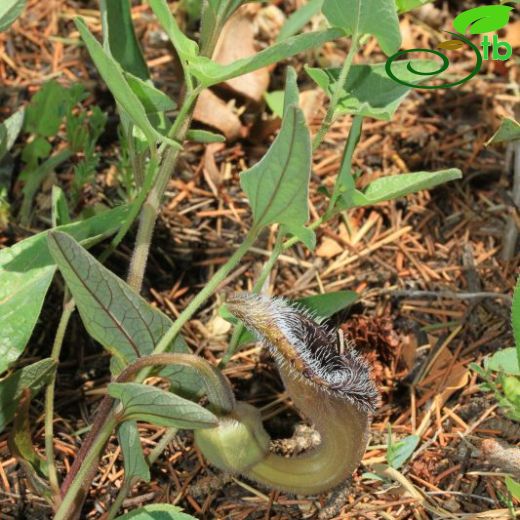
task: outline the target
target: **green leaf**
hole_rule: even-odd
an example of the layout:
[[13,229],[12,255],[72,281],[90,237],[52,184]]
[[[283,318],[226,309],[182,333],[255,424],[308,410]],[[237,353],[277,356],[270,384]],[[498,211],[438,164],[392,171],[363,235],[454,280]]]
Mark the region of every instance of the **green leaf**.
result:
[[31,436],[31,428],[29,414],[31,399],[31,391],[26,388],[19,402],[12,427],[8,439],[8,445],[10,453],[14,456],[23,469],[32,489],[40,495],[47,498],[51,498],[51,492],[47,481],[48,473],[48,468],[46,460],[37,452],[33,444]]
[[122,516],[117,517],[116,520],[196,520],[196,518],[183,512],[179,507],[168,504],[151,504],[130,512]]
[[[336,116],[347,113],[361,115],[387,121],[391,119],[401,103],[412,89],[411,87],[398,83],[389,78],[385,68],[385,62],[372,65],[352,65],[335,112]],[[421,76],[408,71],[408,64],[413,65],[414,69],[425,72],[438,69],[438,65],[432,60],[406,60],[394,62],[393,66],[397,75],[405,81],[418,85],[421,81]],[[340,69],[324,69],[305,67],[306,72],[326,93],[330,97],[335,89],[340,73]]]
[[325,0],[323,6],[323,12],[331,25],[344,29],[350,35],[370,34],[375,36],[382,50],[389,56],[398,51],[401,44],[401,37],[396,7],[394,0]]
[[391,437],[389,434],[389,440],[387,452],[387,463],[393,468],[398,469],[412,456],[420,441],[420,437],[417,435],[411,435],[395,443],[391,442]]
[[46,137],[52,137],[56,135],[65,115],[70,106],[68,89],[53,80],[44,83],[40,89],[33,97],[26,110],[25,127],[25,131]]
[[516,500],[520,500],[520,483],[514,480],[510,477],[506,476],[505,480],[506,486],[512,497],[516,499]]
[[[423,190],[432,188],[446,182],[462,178],[460,170],[452,168],[435,172],[420,172],[394,175],[382,177],[370,183],[364,192],[355,190],[352,196],[351,200],[354,207],[359,207],[371,205],[390,200]],[[341,207],[344,200],[342,196],[339,200],[339,206]],[[349,205],[345,207],[353,207]]]
[[[150,354],[172,324],[168,317],[149,303],[112,272],[108,270],[71,238],[64,234],[53,232],[49,237],[49,248],[58,265],[73,296],[85,326],[90,335],[112,354],[111,371],[115,375],[139,356]],[[160,372],[163,377],[172,377],[176,388],[182,388],[189,395],[195,387],[201,388],[201,381],[192,369],[185,367],[166,368]],[[191,352],[182,338],[179,336],[170,347],[170,351],[181,352]]]
[[25,113],[23,108],[13,114],[0,125],[0,162],[7,152],[12,148],[23,126]]
[[151,80],[146,81],[129,73],[123,73],[130,87],[138,98],[143,106],[147,114],[152,114],[176,109],[176,103],[168,96],[154,86]]
[[453,24],[454,28],[461,34],[465,34],[468,29],[470,34],[479,34],[497,31],[509,23],[509,18],[513,7],[502,5],[488,5],[478,7],[463,11],[454,19]]
[[186,139],[192,141],[202,143],[206,143],[225,142],[226,140],[225,136],[210,131],[193,129],[188,131],[186,135]]
[[[22,241],[11,247],[0,250],[0,374],[22,354],[40,313],[44,298],[54,274],[56,267],[47,247],[47,230]],[[108,236],[116,231],[125,219],[128,211],[128,207],[119,207],[88,219],[58,228],[81,241],[90,238]]]
[[516,349],[512,347],[500,350],[494,353],[490,358],[486,359],[484,365],[485,369],[511,375],[520,375],[520,365],[517,354]]
[[509,376],[502,376],[501,381],[504,394],[507,399],[520,414],[520,379],[515,376],[507,375]]
[[285,110],[282,126],[278,135],[262,159],[256,165],[240,175],[240,183],[249,200],[253,213],[255,225],[261,228],[273,223],[286,224],[291,230],[304,225],[308,219],[308,186],[310,178],[311,160],[311,144],[310,137],[303,113],[296,104],[288,103],[297,98],[296,74],[293,69],[288,69]]
[[18,408],[19,401],[24,393],[24,390],[29,389],[33,396],[37,394],[49,380],[51,376],[56,369],[56,362],[49,358],[27,366],[16,371],[0,381],[0,433],[4,430],[7,424],[13,419]]
[[160,134],[153,126],[148,118],[144,107],[127,82],[119,64],[113,57],[106,53],[104,49],[89,31],[84,21],[80,18],[76,18],[75,23],[95,65],[106,84],[117,102],[124,110],[132,120],[135,125],[139,127],[146,137],[150,144],[158,141],[165,142],[178,148],[178,144]]
[[520,275],[519,277],[514,292],[511,311],[511,320],[514,339],[517,352],[518,362],[520,367]]
[[275,115],[281,118],[283,116],[284,98],[284,91],[280,90],[268,92],[263,95],[269,108],[273,113]]
[[504,118],[501,123],[499,128],[497,131],[485,145],[514,141],[520,139],[520,123],[512,118]]
[[350,306],[357,301],[359,297],[357,293],[353,291],[339,291],[322,294],[314,295],[297,300],[298,304],[322,318],[327,318],[345,308]]
[[137,420],[163,426],[190,429],[208,428],[215,427],[218,423],[218,418],[208,410],[195,403],[170,392],[147,385],[135,383],[111,383],[108,387],[108,393],[113,397],[120,400],[123,408],[122,415],[122,420]]
[[82,319],[89,334],[113,355],[112,366],[113,373],[118,373],[127,365],[138,357],[151,353],[159,340],[171,326],[170,320],[162,313],[153,309],[139,294],[134,291],[122,280],[107,269],[68,235],[58,232],[50,232],[48,237],[50,250],[75,300]]
[[52,227],[56,227],[61,225],[65,225],[70,223],[70,217],[68,205],[65,194],[60,186],[54,185],[52,187]]
[[312,17],[318,14],[321,10],[324,0],[310,0],[300,8],[295,11],[288,17],[276,39],[276,42],[280,42],[294,35],[298,32],[310,21]]
[[140,46],[137,40],[131,16],[131,4],[130,0],[101,0],[100,7],[103,25],[103,30],[105,43],[114,59],[120,64],[123,70],[143,80],[147,80],[150,76],[149,71]]
[[397,9],[400,14],[407,12],[432,2],[434,0],[396,0]]
[[136,421],[129,420],[120,424],[117,431],[118,439],[123,456],[125,473],[124,479],[130,482],[138,479],[150,482],[150,474],[149,467],[145,459],[141,443],[138,429]]
[[344,32],[340,29],[331,29],[306,33],[289,38],[266,49],[250,57],[240,59],[226,65],[219,64],[203,56],[199,56],[189,59],[190,71],[201,83],[203,87],[208,87],[278,62],[301,52],[318,47],[327,42],[343,36]]
[[26,4],[26,0],[2,0],[0,7],[0,32],[4,31],[12,25],[12,24],[18,17],[20,15]]
[[166,0],[147,0],[151,7],[159,22],[167,34],[175,49],[181,59],[186,61],[198,56],[199,51],[197,43],[189,38],[182,32],[170,10],[170,9]]

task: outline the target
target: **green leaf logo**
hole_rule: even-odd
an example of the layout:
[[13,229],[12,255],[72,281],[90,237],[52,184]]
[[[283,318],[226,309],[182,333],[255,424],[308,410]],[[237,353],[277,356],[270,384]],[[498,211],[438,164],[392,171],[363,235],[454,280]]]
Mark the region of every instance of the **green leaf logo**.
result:
[[469,34],[479,34],[496,31],[507,25],[509,21],[510,13],[513,8],[506,5],[490,5],[488,6],[482,6],[464,11],[455,18],[453,24],[455,28],[459,33],[463,34],[469,29]]

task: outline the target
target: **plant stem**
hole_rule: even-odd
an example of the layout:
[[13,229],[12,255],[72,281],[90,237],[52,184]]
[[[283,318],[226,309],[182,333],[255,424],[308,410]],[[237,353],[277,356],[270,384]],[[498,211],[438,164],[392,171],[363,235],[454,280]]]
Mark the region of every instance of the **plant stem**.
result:
[[71,484],[56,513],[54,520],[65,520],[71,517],[77,508],[76,502],[78,493],[81,489],[84,482],[87,478],[93,467],[97,462],[101,454],[117,423],[116,417],[112,416],[104,423],[97,436],[94,440],[83,461],[75,478]]
[[[129,272],[127,281],[136,291],[140,291],[148,258],[151,241],[161,201],[178,158],[181,148],[171,147],[167,150],[157,173],[157,177],[154,184],[150,190],[142,207],[136,241],[130,264]],[[177,141],[182,142],[190,125],[193,111],[200,89],[196,89],[187,95],[182,105],[175,121],[169,133],[169,137]]]
[[[160,440],[150,453],[146,459],[149,466],[152,466],[176,435],[177,435],[178,429],[173,427],[167,429]],[[131,488],[135,481],[131,481],[125,478],[121,487],[116,497],[109,510],[106,520],[113,520],[116,516],[124,501],[130,492]]]
[[117,495],[109,510],[106,520],[113,520],[116,516],[123,503],[123,502],[129,493],[131,488],[132,484],[131,480],[125,477]]
[[177,319],[163,337],[154,350],[153,354],[158,354],[166,351],[184,325],[194,314],[198,309],[217,289],[254,243],[258,234],[257,228],[252,228],[247,235],[244,241],[229,259],[215,274],[203,289],[199,292],[182,312]]
[[[55,461],[54,447],[53,443],[54,439],[53,419],[54,413],[54,394],[56,379],[56,372],[54,372],[46,388],[45,399],[45,452],[49,477],[49,481],[55,503],[59,503],[60,499],[60,490]],[[51,352],[51,359],[58,363],[67,326],[70,318],[75,307],[75,303],[73,299],[68,300],[68,291],[66,291],[64,297],[64,305]]]
[[[313,140],[313,151],[315,151],[321,144],[325,136],[328,132],[333,121],[336,108],[340,100],[346,80],[352,64],[355,55],[358,49],[358,31],[356,26],[353,33],[351,46],[341,69],[339,77],[332,94],[327,112],[323,121],[318,131]],[[359,16],[355,18],[358,20]]]

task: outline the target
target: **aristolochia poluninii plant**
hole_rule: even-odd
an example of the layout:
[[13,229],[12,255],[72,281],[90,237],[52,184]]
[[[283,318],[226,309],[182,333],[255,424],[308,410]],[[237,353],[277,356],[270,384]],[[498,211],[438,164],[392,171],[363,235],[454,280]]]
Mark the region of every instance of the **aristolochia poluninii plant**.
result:
[[[49,359],[13,372],[0,382],[0,428],[13,419],[18,400],[23,399],[11,440],[12,451],[37,478],[40,493],[54,506],[56,520],[77,518],[107,441],[116,431],[124,458],[125,474],[123,485],[108,515],[113,519],[135,480],[149,480],[149,468],[178,427],[195,430],[196,443],[212,464],[226,471],[242,474],[266,486],[301,493],[325,491],[346,478],[358,465],[366,446],[370,418],[377,404],[377,395],[366,364],[351,350],[338,354],[335,337],[312,316],[325,317],[353,302],[352,294],[344,291],[300,302],[313,310],[313,315],[297,310],[282,300],[250,295],[237,296],[229,302],[229,311],[266,344],[274,356],[287,389],[297,407],[313,421],[321,436],[321,444],[312,452],[288,460],[269,453],[270,440],[263,428],[259,412],[247,403],[236,402],[231,387],[219,369],[191,353],[179,332],[221,285],[266,228],[274,226],[276,238],[273,250],[253,288],[258,294],[280,255],[299,241],[313,250],[316,229],[342,211],[385,201],[461,177],[458,170],[410,173],[378,178],[361,191],[357,190],[351,162],[361,134],[364,117],[389,120],[411,88],[395,83],[385,75],[384,64],[352,64],[366,34],[375,36],[385,54],[395,53],[401,44],[395,0],[323,0],[323,11],[332,28],[292,35],[317,9],[309,9],[295,17],[273,45],[252,56],[222,66],[211,59],[218,38],[226,22],[244,0],[204,0],[201,13],[200,42],[196,42],[181,31],[165,0],[147,1],[171,41],[183,70],[183,95],[177,103],[154,86],[132,26],[129,0],[100,0],[104,42],[98,42],[80,17],[75,24],[94,64],[115,99],[136,188],[135,198],[129,205],[41,233],[0,252],[0,372],[8,369],[22,354],[38,318],[47,291],[58,267],[66,283],[63,312]],[[341,69],[305,69],[330,98],[327,113],[318,132],[312,138],[300,108],[296,72],[287,67],[280,131],[262,160],[240,175],[240,184],[249,201],[252,213],[251,226],[235,252],[173,321],[142,299],[140,292],[157,213],[185,141],[207,142],[224,139],[210,132],[190,129],[194,107],[202,90],[345,36],[351,38],[350,50]],[[77,308],[88,333],[111,354],[112,382],[71,468],[61,484],[54,457],[53,414],[55,372],[72,309]],[[334,120],[345,113],[354,115],[335,184],[322,215],[309,224],[309,185],[313,151],[320,146]],[[128,284],[113,274],[83,248],[115,234],[102,259],[116,248],[136,219],[138,223],[136,242],[129,268]],[[26,402],[45,386],[45,460],[24,458],[29,435],[20,432],[28,422]],[[136,425],[138,420],[169,427],[163,443],[145,460]],[[242,325],[237,323],[221,367],[248,337]],[[149,375],[159,375],[172,383],[169,391],[142,384]],[[175,518],[187,517],[170,506],[157,506]],[[210,403],[205,408],[196,401],[205,393]],[[407,62],[393,64],[406,74]]]

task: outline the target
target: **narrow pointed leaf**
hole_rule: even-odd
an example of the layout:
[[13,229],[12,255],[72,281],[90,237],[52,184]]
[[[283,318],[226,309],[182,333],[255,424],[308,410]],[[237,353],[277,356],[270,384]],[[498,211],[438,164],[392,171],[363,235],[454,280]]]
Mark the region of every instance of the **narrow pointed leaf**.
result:
[[196,57],[199,51],[198,46],[195,41],[191,40],[182,32],[170,10],[170,9],[166,0],[147,0],[151,7],[159,22],[165,31],[181,59],[186,60]]
[[311,19],[311,18],[319,13],[322,7],[324,0],[309,0],[308,2],[291,14],[285,22],[280,32],[277,37],[276,41],[280,42],[294,35],[308,23]]
[[385,54],[390,55],[398,51],[401,44],[401,37],[395,0],[325,0],[323,6],[323,12],[331,25],[344,29],[348,35],[357,34],[370,34],[375,36],[381,48]]
[[114,59],[120,64],[124,71],[128,72],[141,79],[146,81],[150,76],[149,71],[140,46],[137,40],[131,16],[131,0],[101,0],[100,6],[103,23],[103,27],[104,39]]
[[421,172],[402,174],[391,176],[382,177],[372,182],[363,192],[355,190],[351,197],[351,201],[345,202],[346,198],[340,197],[338,204],[338,208],[351,207],[350,204],[357,207],[370,205],[400,197],[423,190],[432,188],[446,182],[462,178],[462,172],[458,169],[454,168],[435,172]]
[[487,145],[513,141],[520,140],[520,123],[514,119],[510,118],[504,118],[501,123],[499,128],[490,140],[486,143]]
[[343,36],[344,32],[340,29],[328,29],[326,30],[306,33],[292,37],[275,44],[252,56],[238,60],[226,65],[219,64],[203,56],[199,56],[189,59],[190,70],[193,75],[200,80],[201,84],[206,87],[220,83],[229,79],[249,73],[310,49],[319,47],[327,42]]
[[25,390],[29,389],[32,395],[36,395],[49,380],[51,376],[56,369],[56,362],[49,358],[17,370],[0,381],[0,433],[4,430],[6,425],[13,419],[18,407],[19,402]]
[[145,459],[138,430],[137,423],[131,419],[120,424],[117,433],[119,442],[123,456],[125,473],[125,480],[130,481],[137,479],[143,480],[146,482],[150,482],[150,474],[149,467]]
[[[0,374],[21,355],[30,337],[39,316],[47,290],[52,280],[56,267],[47,245],[47,230],[22,241],[11,247],[0,250]],[[63,226],[58,229],[71,235],[81,241],[94,238],[98,239],[112,234],[118,229],[127,216],[128,208],[122,206],[88,219]]]
[[26,4],[26,0],[2,0],[0,7],[0,32],[2,32],[9,28],[12,23],[16,20],[21,13],[24,8]]
[[147,114],[152,114],[172,110],[176,108],[176,103],[167,95],[155,87],[152,82],[143,80],[129,73],[125,73],[124,75],[131,89],[138,98],[143,106]]
[[353,291],[338,291],[322,294],[314,295],[297,300],[298,303],[320,317],[327,318],[351,305],[357,301],[359,297],[357,293]]
[[23,126],[25,113],[25,109],[22,108],[13,114],[0,125],[0,161],[13,146]]
[[45,460],[36,450],[33,444],[31,436],[31,429],[29,417],[29,410],[31,399],[31,390],[25,389],[19,402],[11,431],[8,440],[9,449],[11,453],[22,467],[34,492],[44,496],[50,496],[50,489],[46,480],[48,476],[47,464]]
[[249,200],[253,213],[255,224],[260,228],[273,223],[286,224],[292,232],[297,232],[298,227],[302,227],[308,219],[308,188],[311,164],[311,145],[309,132],[302,112],[297,105],[289,102],[297,99],[296,74],[289,68],[286,90],[285,112],[280,132],[267,152],[259,162],[240,176],[240,183]]
[[102,46],[89,31],[84,21],[80,18],[76,18],[75,23],[95,65],[99,72],[118,104],[122,106],[125,111],[132,120],[142,131],[145,135],[149,143],[153,143],[157,141],[166,142],[173,146],[179,146],[175,142],[161,135],[153,126],[150,121],[142,104],[129,85],[118,62],[104,50]]
[[108,387],[108,391],[111,396],[120,400],[123,408],[122,415],[122,420],[137,420],[168,427],[173,427],[190,429],[209,428],[218,425],[218,418],[208,410],[195,403],[170,392],[159,389],[152,386],[135,383],[111,383]]

